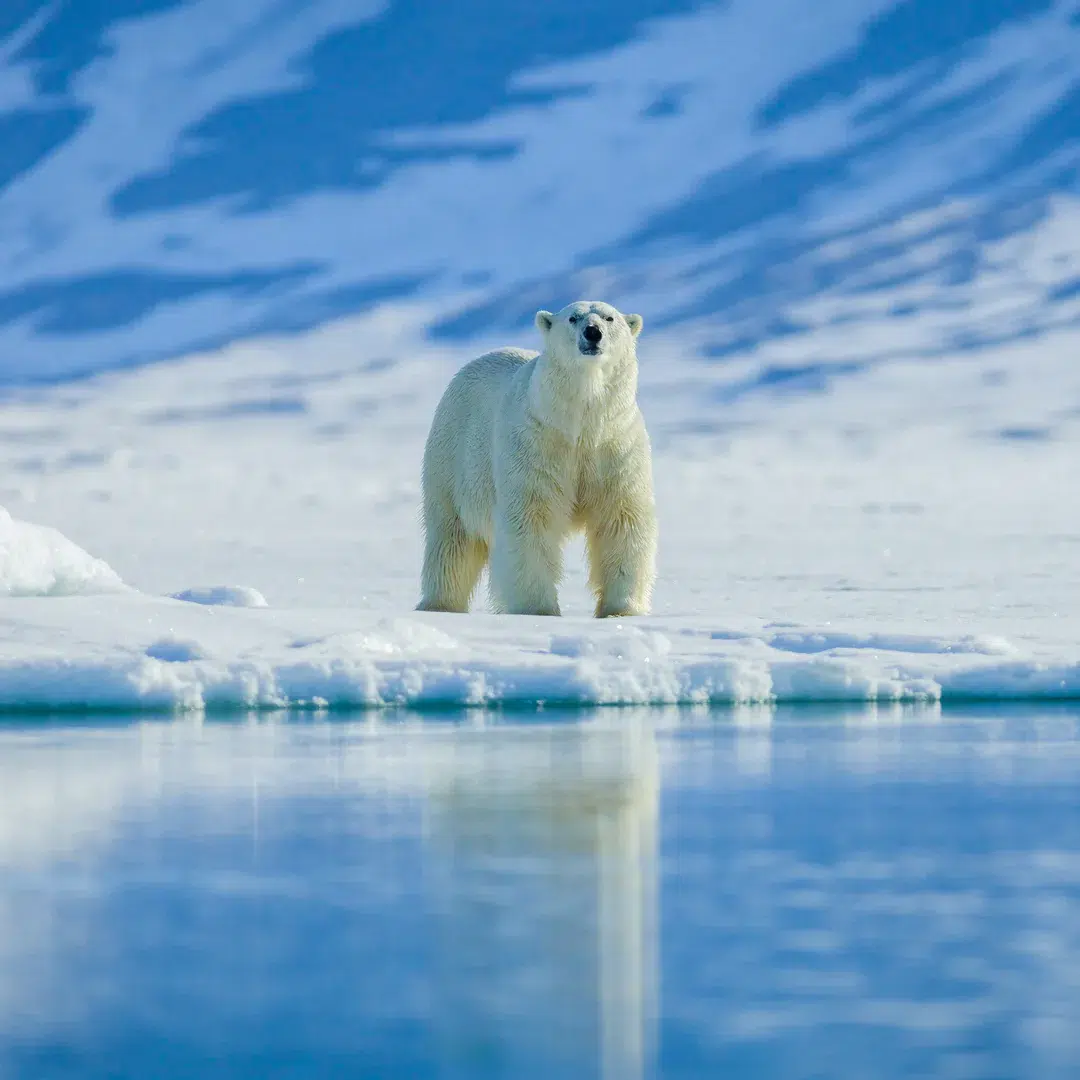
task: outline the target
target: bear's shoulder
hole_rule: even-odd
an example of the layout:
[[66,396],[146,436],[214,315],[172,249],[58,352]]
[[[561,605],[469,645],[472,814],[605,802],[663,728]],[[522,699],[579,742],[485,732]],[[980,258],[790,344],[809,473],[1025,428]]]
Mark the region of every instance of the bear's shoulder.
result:
[[539,356],[538,352],[511,347],[504,347],[487,352],[466,363],[459,371],[457,378],[468,380],[472,378],[489,376],[496,372],[514,371]]
[[506,346],[488,352],[477,358],[476,362],[482,361],[490,363],[502,363],[512,366],[518,366],[534,359],[539,355],[538,351]]

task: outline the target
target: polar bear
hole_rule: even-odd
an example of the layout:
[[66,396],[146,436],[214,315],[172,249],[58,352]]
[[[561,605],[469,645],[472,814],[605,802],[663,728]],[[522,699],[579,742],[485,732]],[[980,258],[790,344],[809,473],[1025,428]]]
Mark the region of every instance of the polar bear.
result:
[[637,378],[636,340],[642,327],[641,315],[625,315],[604,302],[577,301],[556,314],[541,309],[534,319],[544,341],[541,353],[506,347],[483,355],[464,366],[450,382],[437,407],[424,452],[422,477],[425,544],[419,610],[465,612],[486,563],[493,607],[500,613],[559,616],[558,589],[562,574],[563,544],[572,532],[584,529],[597,617],[647,614],[655,573],[657,533],[649,438],[636,400]]

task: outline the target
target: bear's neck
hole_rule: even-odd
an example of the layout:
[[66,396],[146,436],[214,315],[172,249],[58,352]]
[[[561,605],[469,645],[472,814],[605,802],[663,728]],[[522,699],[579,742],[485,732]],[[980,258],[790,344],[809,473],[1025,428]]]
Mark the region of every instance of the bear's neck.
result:
[[607,365],[584,364],[576,358],[568,362],[542,352],[537,358],[530,380],[529,395],[530,411],[536,420],[575,441],[592,434],[598,435],[605,424],[634,406],[636,395],[636,366],[633,357]]

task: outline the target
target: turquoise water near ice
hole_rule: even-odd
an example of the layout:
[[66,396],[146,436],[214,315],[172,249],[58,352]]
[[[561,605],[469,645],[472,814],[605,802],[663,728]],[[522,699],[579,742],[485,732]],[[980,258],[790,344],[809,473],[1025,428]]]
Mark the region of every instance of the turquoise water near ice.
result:
[[511,717],[483,714],[231,720],[29,718],[0,725],[0,1076],[21,1078],[638,1077],[1070,1077],[1080,1062],[1080,709],[621,710]]

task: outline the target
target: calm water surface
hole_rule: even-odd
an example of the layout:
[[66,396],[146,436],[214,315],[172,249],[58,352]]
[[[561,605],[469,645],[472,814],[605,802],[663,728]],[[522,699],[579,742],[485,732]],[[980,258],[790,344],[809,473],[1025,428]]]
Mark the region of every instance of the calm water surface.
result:
[[1080,1074],[1080,711],[1067,708],[984,711],[616,711],[503,719],[463,716],[234,721],[10,721],[0,726],[0,1078],[39,1080],[393,1077],[529,1078],[1049,1078]]

